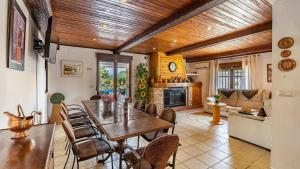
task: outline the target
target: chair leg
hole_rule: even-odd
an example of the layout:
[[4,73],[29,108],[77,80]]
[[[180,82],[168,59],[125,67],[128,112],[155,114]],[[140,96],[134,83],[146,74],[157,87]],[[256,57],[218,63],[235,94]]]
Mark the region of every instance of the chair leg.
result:
[[66,144],[64,149],[66,150],[69,143],[67,139]]
[[140,143],[139,139],[140,141],[140,136],[138,135],[137,148],[139,148],[139,141]]
[[173,156],[172,169],[175,169],[175,165],[176,159],[177,150],[176,150]]
[[113,153],[111,153],[111,165],[112,169],[113,169]]
[[77,168],[78,169],[79,169],[79,162],[77,157],[76,156]]
[[75,160],[75,156],[77,155],[74,154],[73,163],[72,165],[72,169],[74,168]]
[[68,161],[69,159],[70,153],[70,149],[66,152],[68,152],[67,160],[66,161],[63,169],[65,169]]
[[66,155],[67,153],[70,149],[70,144],[68,142],[67,150],[66,151]]

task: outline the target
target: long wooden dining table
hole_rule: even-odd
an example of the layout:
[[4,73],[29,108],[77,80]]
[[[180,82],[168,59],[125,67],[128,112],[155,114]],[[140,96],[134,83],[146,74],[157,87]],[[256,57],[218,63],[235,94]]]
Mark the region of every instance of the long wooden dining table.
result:
[[[150,115],[137,109],[131,108],[124,108],[122,103],[115,102],[111,102],[110,107],[110,111],[104,111],[104,100],[87,100],[82,102],[88,114],[98,129],[105,134],[107,138],[111,141],[117,141],[116,151],[121,154],[120,152],[123,146],[126,139],[148,133],[156,131],[173,127],[173,124]],[[122,168],[122,163],[123,162],[119,161],[119,168]]]

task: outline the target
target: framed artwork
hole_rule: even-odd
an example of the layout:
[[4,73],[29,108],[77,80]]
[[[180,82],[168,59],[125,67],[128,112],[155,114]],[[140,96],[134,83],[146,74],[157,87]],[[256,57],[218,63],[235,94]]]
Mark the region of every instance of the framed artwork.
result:
[[8,21],[8,52],[7,67],[13,69],[24,71],[25,51],[25,45],[26,25],[26,17],[17,3],[16,0],[11,0],[9,4]]
[[267,82],[270,83],[272,82],[272,64],[267,64]]
[[61,72],[63,77],[81,77],[83,72],[83,62],[81,61],[62,60],[61,63]]

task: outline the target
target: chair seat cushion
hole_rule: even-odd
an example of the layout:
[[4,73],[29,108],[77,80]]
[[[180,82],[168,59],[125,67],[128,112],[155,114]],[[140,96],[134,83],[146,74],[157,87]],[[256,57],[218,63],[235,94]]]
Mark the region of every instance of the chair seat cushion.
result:
[[78,126],[91,124],[91,122],[86,118],[81,117],[83,118],[70,119],[70,124],[71,122],[72,127],[77,127]]
[[78,118],[82,117],[86,117],[86,114],[83,112],[73,112],[75,113],[70,113],[69,116],[70,119]]
[[[131,164],[134,169],[140,169],[138,168],[147,169],[152,169],[152,167],[149,162],[146,162],[148,161],[142,159],[141,162],[141,166],[139,166],[139,161],[132,152],[128,152],[124,154],[124,156],[125,160]],[[144,147],[134,150],[140,155],[138,156],[142,156],[144,152],[145,148],[146,147]]]
[[78,128],[74,130],[75,138],[78,139],[82,138],[87,137],[95,136],[97,134],[95,130],[91,127],[81,127],[83,128]]
[[[153,132],[141,135],[143,138],[149,142],[153,141],[155,139],[163,136],[168,135],[168,134],[162,131],[158,131],[160,132],[156,133],[158,132]],[[157,134],[158,135],[155,134],[157,133]],[[154,136],[156,135],[156,137]]]
[[78,151],[78,156],[80,161],[92,158],[102,154],[109,153],[113,152],[112,151],[109,145],[105,142],[104,141],[97,138],[90,138],[92,139],[75,144],[76,148]]

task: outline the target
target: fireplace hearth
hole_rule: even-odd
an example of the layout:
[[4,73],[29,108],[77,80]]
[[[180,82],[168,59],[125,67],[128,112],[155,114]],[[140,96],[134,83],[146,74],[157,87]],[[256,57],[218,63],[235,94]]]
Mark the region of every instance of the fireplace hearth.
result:
[[165,108],[170,107],[185,106],[186,104],[186,89],[182,87],[172,87],[170,88],[164,89],[164,106]]

